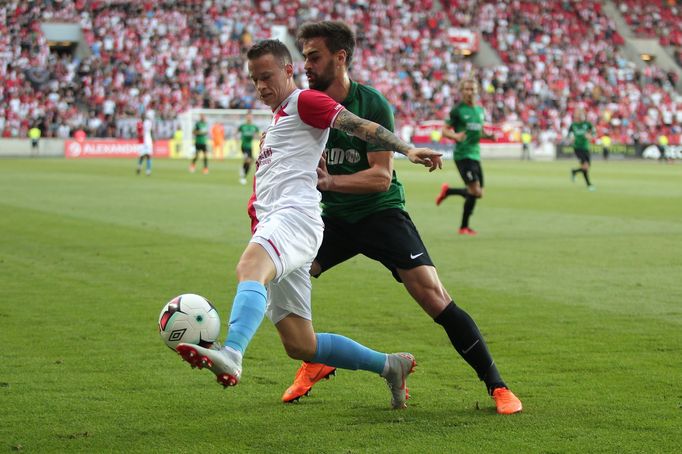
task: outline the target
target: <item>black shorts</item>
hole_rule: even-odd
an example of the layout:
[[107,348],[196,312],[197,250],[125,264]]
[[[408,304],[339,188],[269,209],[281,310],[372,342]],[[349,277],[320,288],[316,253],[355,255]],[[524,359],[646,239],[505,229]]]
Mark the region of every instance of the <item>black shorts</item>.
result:
[[316,260],[321,267],[321,273],[359,254],[380,262],[389,269],[398,282],[402,282],[396,269],[410,269],[423,265],[434,266],[415,226],[406,212],[399,209],[386,209],[370,215],[355,223],[350,223],[341,219],[323,216],[325,227],[322,245],[318,251]]
[[253,158],[253,152],[252,147],[248,147],[246,148],[242,147],[241,150],[244,158]]
[[460,174],[466,185],[478,181],[481,187],[484,187],[484,181],[482,168],[479,161],[471,159],[463,159],[454,161]]
[[207,145],[205,144],[195,144],[195,148],[196,152],[202,151],[205,152],[207,151]]
[[574,153],[579,160],[581,164],[586,163],[590,164],[590,154],[588,150],[582,149],[575,149]]

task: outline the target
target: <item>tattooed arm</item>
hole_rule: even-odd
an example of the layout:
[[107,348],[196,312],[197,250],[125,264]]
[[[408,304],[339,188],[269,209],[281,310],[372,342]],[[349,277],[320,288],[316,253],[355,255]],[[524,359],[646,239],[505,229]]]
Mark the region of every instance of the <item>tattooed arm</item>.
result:
[[338,114],[332,127],[353,136],[357,137],[366,142],[381,146],[385,149],[398,152],[409,158],[411,162],[421,164],[427,167],[432,171],[442,167],[442,162],[441,158],[442,154],[427,148],[416,148],[405,142],[394,134],[382,126],[371,121],[363,119],[344,109]]

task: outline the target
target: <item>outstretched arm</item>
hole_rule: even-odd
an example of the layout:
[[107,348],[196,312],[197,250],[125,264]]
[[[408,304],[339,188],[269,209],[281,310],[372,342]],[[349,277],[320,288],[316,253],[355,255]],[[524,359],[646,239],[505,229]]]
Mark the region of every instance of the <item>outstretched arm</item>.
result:
[[416,148],[405,142],[394,134],[382,126],[371,121],[363,119],[346,110],[342,110],[336,118],[332,127],[359,138],[367,142],[383,147],[384,149],[398,152],[409,158],[411,162],[421,164],[427,167],[432,171],[442,167],[442,162],[441,158],[442,154],[427,148]]
[[453,128],[447,125],[444,125],[441,130],[443,136],[452,140],[459,142],[463,141],[466,137],[466,131],[461,131],[457,133],[453,130]]

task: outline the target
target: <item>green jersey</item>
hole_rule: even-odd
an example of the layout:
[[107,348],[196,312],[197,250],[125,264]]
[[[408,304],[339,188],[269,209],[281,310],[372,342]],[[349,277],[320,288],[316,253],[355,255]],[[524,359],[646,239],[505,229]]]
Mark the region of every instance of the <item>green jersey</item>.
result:
[[446,121],[446,124],[452,127],[456,132],[466,131],[466,135],[464,140],[455,143],[454,150],[454,160],[470,159],[480,161],[480,141],[483,131],[483,127],[485,119],[484,109],[480,106],[471,106],[464,103],[460,103],[452,108]]
[[589,133],[594,133],[594,128],[592,124],[586,120],[582,122],[575,122],[570,125],[569,130],[569,134],[573,133],[574,139],[574,148],[578,150],[588,150],[589,143],[586,134]]
[[[355,194],[327,191],[322,191],[322,201],[323,215],[340,218],[350,222],[356,222],[375,212],[391,208],[405,209],[404,188],[398,180],[395,171],[393,171],[391,184],[387,192],[381,192],[362,194]],[[368,158],[368,153],[379,151],[388,151],[383,147],[370,144],[336,129],[331,129],[326,146],[327,166],[328,172],[333,175],[353,174],[370,168]],[[394,117],[389,103],[376,89],[352,81],[348,96],[341,104],[350,112],[360,117],[374,122],[391,131],[394,131]]]
[[240,134],[241,140],[241,149],[251,149],[252,143],[254,137],[259,131],[258,127],[253,124],[246,123],[239,126],[238,130]]
[[208,130],[208,124],[204,121],[200,121],[202,120],[196,122],[194,129],[195,135],[195,143],[199,145],[203,145],[207,144]]

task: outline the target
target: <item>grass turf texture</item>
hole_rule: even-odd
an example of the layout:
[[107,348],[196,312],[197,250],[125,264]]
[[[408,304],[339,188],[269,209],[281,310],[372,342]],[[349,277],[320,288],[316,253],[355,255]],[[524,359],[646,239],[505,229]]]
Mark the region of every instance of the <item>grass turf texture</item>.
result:
[[591,173],[599,191],[588,193],[580,177],[571,184],[568,171],[575,163],[484,162],[487,191],[471,220],[478,237],[457,236],[462,198],[450,197],[438,208],[433,202],[442,182],[461,185],[451,161],[443,171],[431,174],[402,160],[395,165],[407,191],[408,208],[450,293],[477,321],[505,378],[525,404],[522,415],[500,417],[472,370],[455,354],[442,330],[419,309],[380,264],[358,257],[314,280],[315,329],[342,333],[381,351],[412,351],[420,364],[409,382],[412,398],[406,412],[389,410],[389,393],[380,377],[364,372],[339,371],[335,379],[320,383],[300,404],[282,405],[279,400],[299,365],[287,358],[269,321],[265,320],[245,355],[243,383],[223,391],[210,372],[192,370],[160,342],[156,326],[158,313],[167,300],[183,292],[197,292],[212,300],[226,320],[235,287],[234,268],[249,235],[245,204],[251,189],[237,184],[238,162],[214,163],[209,176],[187,174],[186,162],[155,160],[153,177],[135,176],[132,160],[1,160],[0,165],[0,327],[0,451],[49,452],[594,452],[674,452],[682,445],[682,285],[682,166],[643,162],[596,162]]

